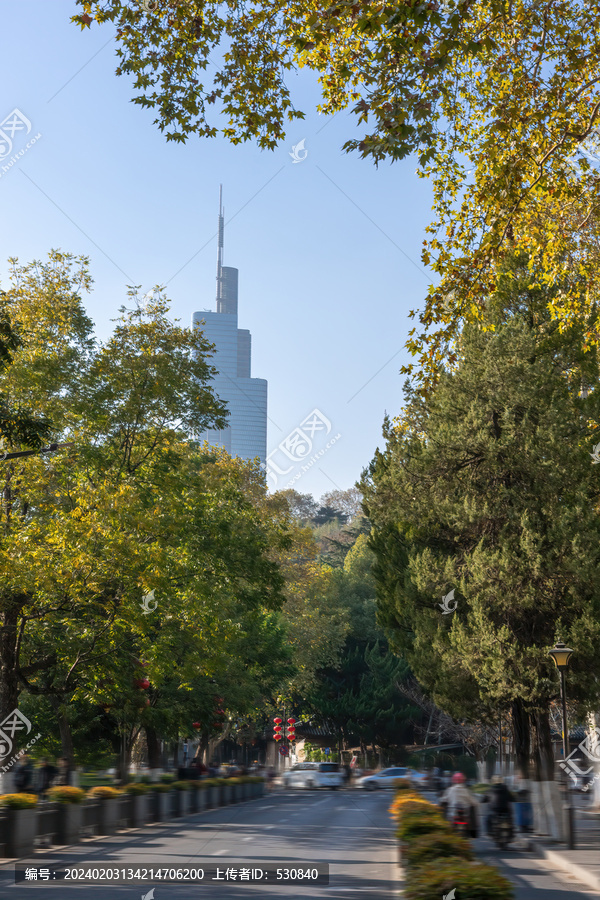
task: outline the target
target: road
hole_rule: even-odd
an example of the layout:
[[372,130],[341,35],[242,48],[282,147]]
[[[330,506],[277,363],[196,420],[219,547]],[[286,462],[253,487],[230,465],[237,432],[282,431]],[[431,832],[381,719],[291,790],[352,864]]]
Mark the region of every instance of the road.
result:
[[[154,889],[154,900],[197,900],[204,897],[216,900],[240,900],[245,897],[266,898],[309,898],[313,900],[397,900],[400,896],[395,839],[388,811],[391,791],[365,792],[359,790],[329,791],[275,791],[265,798],[110,837],[94,839],[60,852],[47,851],[36,854],[35,865],[84,868],[145,866],[183,867],[222,866],[222,875],[228,867],[240,868],[295,863],[307,867],[325,862],[330,868],[330,885],[255,885],[221,881],[189,885],[155,882],[94,886],[57,883],[14,885],[14,864],[0,866],[0,897],[19,899],[31,894],[54,900],[141,898]],[[515,885],[516,900],[589,900],[595,893],[568,880],[568,876],[552,871],[541,857],[517,846],[501,852],[485,837],[474,842],[478,855],[499,868]]]
[[396,844],[388,811],[390,792],[366,793],[358,791],[276,791],[263,799],[205,812],[196,816],[106,838],[98,838],[57,853],[50,851],[36,854],[36,866],[73,865],[80,867],[147,865],[178,866],[222,863],[223,868],[297,862],[305,864],[328,863],[330,867],[330,885],[308,887],[228,883],[187,885],[154,883],[98,886],[30,883],[14,886],[14,865],[0,869],[0,897],[5,898],[37,895],[49,900],[90,899],[139,898],[155,887],[154,900],[196,900],[204,896],[213,900],[249,897],[306,897],[312,900],[348,900],[355,897],[365,900],[395,900],[398,896]]

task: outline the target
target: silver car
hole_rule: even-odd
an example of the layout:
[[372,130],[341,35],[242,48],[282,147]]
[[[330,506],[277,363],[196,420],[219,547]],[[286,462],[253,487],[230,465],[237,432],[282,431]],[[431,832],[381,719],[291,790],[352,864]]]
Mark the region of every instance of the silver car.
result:
[[284,787],[309,789],[318,788],[328,788],[334,790],[342,786],[344,780],[338,763],[332,762],[306,762],[297,764],[283,774],[283,781]]
[[391,767],[374,774],[360,778],[357,782],[357,787],[363,788],[367,790],[373,790],[389,788],[394,788],[398,779],[404,779],[411,780],[411,770],[406,767]]

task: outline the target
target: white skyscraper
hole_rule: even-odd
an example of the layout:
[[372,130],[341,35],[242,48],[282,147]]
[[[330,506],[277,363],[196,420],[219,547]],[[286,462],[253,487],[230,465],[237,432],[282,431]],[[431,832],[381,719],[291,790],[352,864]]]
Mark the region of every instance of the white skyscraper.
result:
[[211,445],[222,447],[233,456],[249,459],[258,457],[264,464],[266,457],[267,421],[267,380],[251,377],[251,336],[248,330],[238,328],[238,269],[222,265],[224,237],[224,212],[222,206],[222,194],[220,190],[218,242],[216,310],[193,312],[192,327],[201,327],[208,340],[216,346],[216,352],[210,361],[218,371],[212,383],[219,398],[227,403],[229,413],[227,426],[223,431],[210,430],[199,435],[200,440],[207,440]]

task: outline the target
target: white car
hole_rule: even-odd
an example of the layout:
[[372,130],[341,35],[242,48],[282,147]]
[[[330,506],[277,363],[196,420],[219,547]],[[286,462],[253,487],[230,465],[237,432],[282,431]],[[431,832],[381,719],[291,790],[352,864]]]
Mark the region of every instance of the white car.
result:
[[391,767],[374,774],[360,778],[357,782],[357,787],[363,788],[367,790],[373,790],[385,788],[394,788],[398,779],[403,779],[412,780],[413,771],[406,767]]
[[339,764],[334,762],[306,762],[297,764],[283,774],[283,786],[291,788],[328,788],[334,790],[342,786],[344,781]]

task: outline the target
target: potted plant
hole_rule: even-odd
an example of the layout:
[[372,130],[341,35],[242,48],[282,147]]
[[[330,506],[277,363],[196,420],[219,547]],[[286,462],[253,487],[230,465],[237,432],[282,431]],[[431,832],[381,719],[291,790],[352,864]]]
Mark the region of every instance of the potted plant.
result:
[[231,802],[235,803],[240,802],[243,798],[243,783],[241,777],[232,777],[228,779],[228,782],[231,787]]
[[128,796],[127,809],[127,820],[130,827],[138,828],[144,825],[148,819],[148,797],[149,787],[147,784],[139,782],[132,782],[125,786],[125,792]]
[[226,778],[217,778],[216,781],[220,784],[221,790],[221,794],[220,799],[221,805],[227,805],[231,803],[233,799],[233,785],[230,783],[232,779]]
[[192,813],[197,813],[202,811],[206,806],[206,791],[204,786],[205,782],[199,779],[188,780],[190,800],[190,808]]
[[203,781],[203,783],[206,795],[206,799],[205,804],[207,808],[214,808],[221,805],[221,779],[209,778]]
[[252,786],[251,797],[253,799],[262,797],[264,795],[265,787],[265,779],[259,776],[249,776],[248,779]]
[[7,810],[8,827],[6,837],[6,855],[13,858],[30,856],[33,852],[34,842],[37,832],[37,818],[36,814],[37,796],[33,794],[23,793],[0,795],[0,805]]
[[115,833],[118,827],[119,821],[121,817],[121,803],[122,791],[116,788],[106,785],[100,785],[90,789],[87,794],[88,798],[99,801],[99,805],[97,825],[99,834],[103,835]]
[[171,786],[173,788],[172,797],[174,808],[174,816],[184,816],[189,814],[191,805],[190,794],[190,782],[182,780],[180,781],[174,781]]
[[172,816],[171,803],[171,796],[172,792],[171,783],[155,783],[150,786],[151,812],[153,821],[166,821]]
[[59,844],[68,845],[78,843],[83,823],[83,808],[82,804],[85,797],[85,791],[79,788],[65,785],[65,786],[50,787],[46,793],[46,798],[50,801],[57,803],[57,828],[56,839]]

